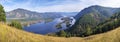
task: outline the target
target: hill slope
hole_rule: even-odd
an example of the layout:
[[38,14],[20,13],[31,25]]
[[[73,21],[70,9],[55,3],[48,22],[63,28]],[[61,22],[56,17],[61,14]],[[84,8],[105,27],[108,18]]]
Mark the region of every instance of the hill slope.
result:
[[[38,34],[32,34],[32,33],[29,33],[21,30],[18,30],[12,27],[10,27],[6,25],[0,24],[0,42],[73,42],[74,41],[77,42],[77,41],[81,41],[80,38],[79,39],[75,39],[75,40],[72,38],[67,39],[67,38],[63,38],[61,37],[61,38],[58,38],[58,37],[49,37],[49,36],[42,36],[42,35],[38,35]],[[76,40],[78,40],[76,41]],[[67,41],[66,41],[67,40]]]
[[10,27],[6,25],[1,23],[0,26],[0,42],[120,42],[120,35],[119,37],[120,33],[119,34],[120,30],[120,27],[116,29],[106,33],[96,35],[83,38],[74,37],[68,38],[58,37],[54,37],[44,36],[36,34],[29,33],[21,30],[18,30],[12,27]]
[[96,5],[95,6],[91,6],[87,8],[84,9],[75,16],[76,21],[74,25],[65,31],[68,31],[66,32],[73,34],[71,35],[76,34],[76,36],[85,36],[90,34],[93,32],[87,32],[93,30],[93,28],[97,26],[99,24],[106,21],[106,20],[110,19],[111,16],[120,11],[120,8],[116,8],[104,7]]

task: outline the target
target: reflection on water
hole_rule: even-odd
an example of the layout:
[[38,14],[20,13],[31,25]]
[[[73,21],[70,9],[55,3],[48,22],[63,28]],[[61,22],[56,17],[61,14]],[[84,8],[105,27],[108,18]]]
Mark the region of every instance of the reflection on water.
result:
[[[67,28],[65,23],[63,23],[61,24],[62,28],[61,29],[57,29],[56,26],[58,24],[64,21],[64,20],[61,19],[63,18],[57,18],[53,21],[48,23],[43,22],[30,25],[29,27],[25,26],[24,29],[26,31],[35,33],[40,34],[44,34],[57,32],[57,31],[66,29]],[[74,22],[70,22],[74,24],[75,21],[72,21]]]

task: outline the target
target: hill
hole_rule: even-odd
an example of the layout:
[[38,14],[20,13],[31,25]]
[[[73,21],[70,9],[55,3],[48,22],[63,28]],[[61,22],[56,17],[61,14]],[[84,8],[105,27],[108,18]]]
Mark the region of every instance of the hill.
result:
[[83,39],[89,42],[120,42],[120,35],[119,37],[120,33],[119,34],[120,30],[120,27],[118,27],[118,28],[108,32],[100,34],[94,35],[87,37],[86,37]]
[[63,16],[58,13],[41,13],[28,10],[20,8],[19,8],[8,12],[6,12],[7,22],[8,20],[8,22],[12,20],[18,20],[22,22],[36,21],[38,22],[43,21],[49,22],[50,21],[54,20],[55,18],[59,18]]
[[83,15],[90,14],[92,13],[93,15],[96,14],[100,15],[107,18],[108,16],[109,18],[112,14],[116,14],[115,13],[120,11],[120,8],[117,8],[105,7],[97,5],[92,5],[94,6],[90,6],[80,11],[75,17],[76,20],[80,19]]
[[62,37],[53,37],[40,35],[31,33],[16,29],[12,27],[8,26],[5,24],[1,23],[0,26],[0,42],[120,42],[120,35],[119,37],[120,33],[119,34],[120,30],[120,27],[119,27],[116,29],[106,33],[100,34],[95,35],[83,38],[77,37],[66,38]]
[[[101,23],[102,23],[111,18],[111,16],[112,16],[116,13],[120,11],[120,8],[116,8],[104,7],[96,5],[95,6],[91,6],[84,9],[75,16],[76,22],[73,26],[66,30],[68,32],[72,34],[72,35],[76,34],[74,35],[81,36],[88,35],[87,32],[93,30],[93,28],[100,24]],[[89,32],[90,35],[92,32]]]
[[[0,42],[73,42],[73,41],[76,41],[77,42],[77,41],[80,41],[80,38],[79,39],[76,39],[74,40],[73,38],[63,38],[63,37],[61,37],[59,38],[59,37],[49,37],[49,36],[43,36],[44,35],[32,34],[32,33],[29,33],[21,30],[18,30],[12,27],[8,26],[4,24],[0,24]],[[73,39],[73,40],[72,40]],[[67,41],[66,40],[67,40]],[[77,41],[76,41],[77,40]]]
[[12,20],[18,20],[22,22],[36,21],[39,22],[39,21],[43,21],[50,22],[56,18],[59,18],[63,16],[74,16],[79,12],[43,12],[43,13],[32,11],[26,9],[18,8],[19,9],[15,9],[11,11],[7,12],[6,13],[7,20],[8,22]]
[[[75,18],[77,22],[76,23],[72,28],[85,28],[84,29],[88,28],[89,25],[90,28],[94,27],[100,23],[106,21],[108,19],[114,14],[120,11],[120,8],[114,8],[106,7],[95,5],[93,6],[91,6],[84,9],[78,13],[75,17]],[[79,26],[80,27],[78,27],[78,26]]]
[[61,17],[61,15],[57,13],[53,12],[54,13],[41,13],[37,12],[24,9],[20,8],[7,12],[6,13],[7,17],[10,18],[57,18]]

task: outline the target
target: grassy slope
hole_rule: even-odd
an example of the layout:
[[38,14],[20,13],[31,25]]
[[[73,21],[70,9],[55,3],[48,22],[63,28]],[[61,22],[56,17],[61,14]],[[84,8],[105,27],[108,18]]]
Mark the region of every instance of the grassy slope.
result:
[[120,30],[120,27],[116,29],[106,33],[95,35],[83,38],[77,37],[66,38],[60,37],[54,37],[46,36],[35,34],[30,33],[20,30],[18,30],[12,27],[10,27],[4,24],[0,24],[0,42],[120,42],[120,32],[119,34]]

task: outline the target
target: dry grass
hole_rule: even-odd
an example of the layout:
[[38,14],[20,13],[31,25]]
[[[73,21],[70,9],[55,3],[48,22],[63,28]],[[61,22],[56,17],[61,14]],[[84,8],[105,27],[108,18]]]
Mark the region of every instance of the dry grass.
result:
[[62,37],[54,37],[46,36],[35,34],[34,34],[20,30],[14,28],[6,25],[4,24],[0,24],[0,42],[120,42],[120,32],[119,34],[120,30],[120,27],[112,31],[105,33],[91,36],[83,38],[77,37],[66,38]]

